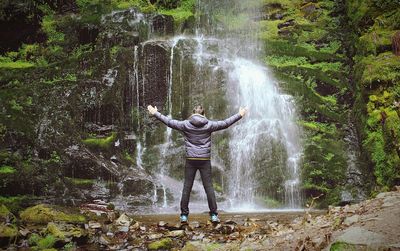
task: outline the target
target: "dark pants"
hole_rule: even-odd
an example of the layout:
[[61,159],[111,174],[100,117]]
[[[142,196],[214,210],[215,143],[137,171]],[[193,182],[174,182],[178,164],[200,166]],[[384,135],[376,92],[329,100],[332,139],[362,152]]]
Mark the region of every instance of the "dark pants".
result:
[[197,170],[200,170],[201,177],[205,191],[207,196],[208,204],[210,210],[210,214],[217,214],[217,207],[215,195],[212,183],[211,170],[211,164],[210,160],[186,160],[185,173],[185,177],[181,201],[181,215],[189,215],[189,208],[188,206],[190,198],[190,195],[195,177]]

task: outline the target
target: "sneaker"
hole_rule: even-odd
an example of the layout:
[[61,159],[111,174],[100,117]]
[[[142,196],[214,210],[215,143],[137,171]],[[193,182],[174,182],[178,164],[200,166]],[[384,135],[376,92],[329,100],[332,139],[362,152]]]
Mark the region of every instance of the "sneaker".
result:
[[219,219],[217,214],[211,214],[210,219],[212,223],[219,223],[220,221],[220,219]]
[[188,219],[188,216],[186,215],[181,215],[180,218],[180,222],[183,223],[187,223]]

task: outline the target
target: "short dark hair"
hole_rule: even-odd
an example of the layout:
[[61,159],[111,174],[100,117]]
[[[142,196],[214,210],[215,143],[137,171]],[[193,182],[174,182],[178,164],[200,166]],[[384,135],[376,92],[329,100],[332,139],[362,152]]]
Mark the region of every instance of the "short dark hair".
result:
[[200,105],[196,105],[193,109],[193,113],[195,114],[199,114],[204,115],[205,112],[202,106]]

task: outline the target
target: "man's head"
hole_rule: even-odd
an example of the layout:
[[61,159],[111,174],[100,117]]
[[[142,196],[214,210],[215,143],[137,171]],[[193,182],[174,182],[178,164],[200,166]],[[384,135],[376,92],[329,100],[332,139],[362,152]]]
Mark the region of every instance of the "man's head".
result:
[[205,112],[204,111],[203,107],[200,105],[196,105],[193,109],[193,114],[197,114],[204,115]]

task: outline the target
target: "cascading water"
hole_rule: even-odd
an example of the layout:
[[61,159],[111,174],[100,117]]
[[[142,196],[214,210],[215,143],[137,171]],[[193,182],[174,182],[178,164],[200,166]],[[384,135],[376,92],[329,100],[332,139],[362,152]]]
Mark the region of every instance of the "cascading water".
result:
[[229,176],[229,191],[232,208],[236,210],[250,210],[254,208],[255,204],[255,197],[259,189],[258,168],[268,168],[268,166],[263,166],[255,162],[259,161],[260,157],[270,159],[274,157],[272,152],[273,148],[263,145],[262,142],[270,144],[281,144],[286,152],[287,157],[286,164],[287,170],[283,171],[290,173],[285,182],[285,188],[286,206],[291,207],[299,206],[299,198],[297,165],[301,151],[298,140],[298,130],[294,120],[295,116],[295,112],[290,96],[279,93],[274,81],[271,78],[264,67],[246,59],[240,58],[236,58],[233,63],[233,69],[230,75],[232,84],[238,85],[238,93],[233,102],[237,104],[247,105],[249,113],[245,119],[231,130],[230,152],[231,168]]
[[[226,1],[222,4],[215,0],[208,0],[206,4],[198,1],[197,29],[194,36],[180,35],[169,38],[158,38],[142,42],[135,50],[134,80],[137,100],[135,105],[140,106],[139,97],[143,97],[142,105],[145,105],[145,88],[152,85],[137,65],[144,56],[145,46],[153,43],[166,52],[164,60],[165,65],[167,90],[166,110],[167,116],[172,117],[173,108],[179,110],[183,116],[193,104],[203,103],[208,109],[208,113],[217,120],[238,111],[239,106],[247,106],[249,112],[246,117],[224,134],[224,140],[228,142],[223,148],[224,156],[218,156],[220,166],[217,171],[220,175],[221,185],[226,201],[219,204],[220,208],[226,210],[251,210],[265,208],[259,201],[268,197],[282,201],[285,207],[294,208],[301,206],[301,198],[299,190],[299,177],[298,166],[301,155],[300,132],[295,122],[296,113],[292,97],[281,93],[275,81],[265,66],[259,60],[258,55],[263,55],[259,41],[255,39],[257,31],[251,18],[251,13],[246,12],[249,16],[246,27],[234,32],[224,30],[224,26],[215,21],[214,14],[239,5],[236,1]],[[159,150],[160,160],[154,175],[157,181],[152,194],[152,200],[157,212],[168,212],[170,206],[176,206],[176,200],[180,195],[182,183],[174,178],[171,169],[175,163],[171,163],[171,155],[184,153],[179,148],[171,129],[166,128],[163,143],[156,146]],[[142,145],[145,141],[145,133],[141,134],[143,123],[138,117],[137,126],[136,163],[139,168],[143,166],[142,154],[146,154]],[[205,197],[199,182],[195,182],[194,191],[195,195],[190,205],[196,205],[195,211],[206,211]],[[197,204],[194,198],[203,202]],[[138,107],[137,115],[140,115]]]
[[[205,62],[209,62],[211,57],[216,58],[217,66],[223,69],[227,76],[227,99],[232,107],[247,106],[249,112],[245,119],[231,129],[229,146],[230,156],[230,170],[227,178],[229,191],[227,191],[231,210],[251,210],[256,208],[256,195],[275,194],[271,191],[262,191],[260,177],[267,180],[269,165],[277,158],[281,163],[278,170],[274,169],[269,172],[280,171],[281,175],[285,206],[291,208],[300,207],[301,199],[299,188],[299,181],[298,164],[301,156],[300,133],[295,121],[296,114],[292,98],[279,92],[276,84],[266,68],[259,63],[256,55],[263,55],[257,39],[255,39],[257,31],[251,18],[254,13],[250,13],[247,9],[240,13],[248,18],[246,27],[237,32],[227,32],[216,25],[207,28],[199,25],[196,33],[198,45],[195,56],[197,64],[201,66]],[[222,8],[218,1],[208,0],[203,7],[202,2],[198,1],[199,7],[202,15],[206,15],[206,25],[212,24],[213,13],[218,13],[218,6]],[[242,4],[236,1],[224,1],[222,9],[227,10],[237,8]],[[206,49],[211,43],[218,46],[218,53]],[[274,175],[269,175],[271,180]],[[271,186],[275,189],[279,188]]]

